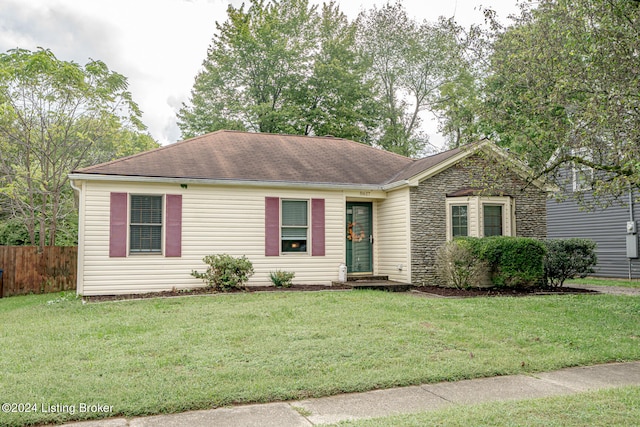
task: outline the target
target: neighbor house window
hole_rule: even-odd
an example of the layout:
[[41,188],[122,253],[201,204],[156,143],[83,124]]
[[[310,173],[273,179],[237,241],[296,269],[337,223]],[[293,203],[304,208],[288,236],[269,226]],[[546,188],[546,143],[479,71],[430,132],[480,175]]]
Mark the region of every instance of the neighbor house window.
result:
[[483,234],[485,237],[490,236],[499,236],[503,235],[503,205],[497,205],[483,204]]
[[[572,173],[573,191],[575,192],[591,190],[594,177],[594,169],[578,162],[574,162],[572,166]],[[574,156],[582,158],[588,161],[592,161],[593,156],[588,148],[580,148],[578,149],[573,149],[570,153]]]
[[451,205],[451,231],[453,237],[468,236],[468,205]]
[[130,216],[130,253],[161,253],[162,249],[162,218],[163,214],[162,209],[163,200],[162,196],[144,195],[131,195]]
[[308,228],[308,201],[304,200],[282,200],[281,210],[282,214],[281,231],[281,247],[283,253],[307,252]]

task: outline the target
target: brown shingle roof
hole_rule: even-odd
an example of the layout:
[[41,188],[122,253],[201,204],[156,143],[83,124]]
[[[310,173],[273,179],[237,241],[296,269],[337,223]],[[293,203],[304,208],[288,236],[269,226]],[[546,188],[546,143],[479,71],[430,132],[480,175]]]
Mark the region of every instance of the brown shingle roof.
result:
[[233,131],[218,131],[150,151],[78,170],[73,173],[109,175],[222,180],[313,183],[380,185],[409,178],[456,154],[459,150],[453,150],[419,160],[415,160],[342,138],[268,134]]
[[425,171],[454,156],[460,152],[460,147],[455,149],[449,150],[441,153],[416,160],[411,164],[406,167],[388,181],[391,182],[406,180]]

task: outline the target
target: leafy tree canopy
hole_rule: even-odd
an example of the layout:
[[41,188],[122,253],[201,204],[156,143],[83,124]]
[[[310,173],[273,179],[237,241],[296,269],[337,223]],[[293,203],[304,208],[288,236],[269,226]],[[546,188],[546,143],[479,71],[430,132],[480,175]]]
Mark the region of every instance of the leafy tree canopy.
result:
[[541,0],[534,9],[530,3],[521,3],[522,11],[511,26],[503,29],[493,21],[495,42],[490,62],[490,76],[486,81],[486,103],[478,114],[493,126],[490,136],[520,154],[542,174],[555,171],[564,165],[576,164],[595,169],[592,186],[596,195],[619,194],[631,187],[640,188],[640,2],[625,0]]
[[346,18],[334,2],[324,4],[320,10],[305,0],[249,0],[249,8],[228,6],[228,20],[217,26],[218,33],[214,36],[201,72],[196,77],[189,105],[184,105],[178,116],[178,123],[185,138],[221,129],[235,129],[262,132],[320,135],[330,134],[365,142],[371,139],[370,133],[376,121],[371,82],[365,78],[366,64],[355,49],[355,27]]
[[392,4],[388,3],[379,9],[375,7],[360,14],[357,22],[359,30],[359,41],[363,54],[372,59],[369,73],[377,83],[376,87],[382,115],[381,134],[377,143],[384,149],[408,156],[415,156],[421,153],[428,141],[428,137],[420,129],[422,112],[429,111],[434,112],[443,86],[454,79],[459,69],[462,51],[459,43],[451,29],[452,21],[442,20],[435,24],[425,22],[419,23],[409,17],[401,2]]
[[[22,222],[27,231],[29,243],[34,245],[37,234],[40,246],[56,244],[59,224],[74,224],[73,194],[68,184],[68,173],[77,168],[157,146],[150,136],[143,133],[144,127],[140,120],[141,113],[127,89],[127,79],[122,75],[112,71],[103,62],[91,60],[84,66],[57,59],[51,51],[43,49],[36,50],[14,49],[0,55],[0,210],[5,219],[15,218]],[[14,222],[10,233],[16,235]]]

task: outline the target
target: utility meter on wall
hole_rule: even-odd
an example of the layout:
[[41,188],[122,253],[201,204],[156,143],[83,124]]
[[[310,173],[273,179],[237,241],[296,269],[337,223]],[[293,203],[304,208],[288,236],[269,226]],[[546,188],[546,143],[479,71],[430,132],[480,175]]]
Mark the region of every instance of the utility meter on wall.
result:
[[627,233],[630,234],[635,234],[636,232],[636,222],[634,221],[627,221]]
[[639,253],[638,248],[638,237],[636,233],[636,221],[627,221],[627,233],[626,237],[627,257],[630,258],[638,258]]

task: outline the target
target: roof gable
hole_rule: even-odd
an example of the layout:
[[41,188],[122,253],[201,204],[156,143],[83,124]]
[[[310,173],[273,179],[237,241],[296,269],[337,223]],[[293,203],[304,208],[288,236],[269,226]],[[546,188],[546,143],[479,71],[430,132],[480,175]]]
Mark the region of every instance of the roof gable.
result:
[[[410,166],[406,172],[409,176],[406,178],[409,185],[416,186],[422,181],[434,176],[461,161],[477,153],[482,153],[503,164],[524,180],[545,191],[553,191],[553,186],[548,184],[543,178],[536,178],[532,170],[524,163],[495,144],[486,139],[479,142],[448,151],[416,161],[416,165]],[[414,170],[419,172],[411,174]]]

